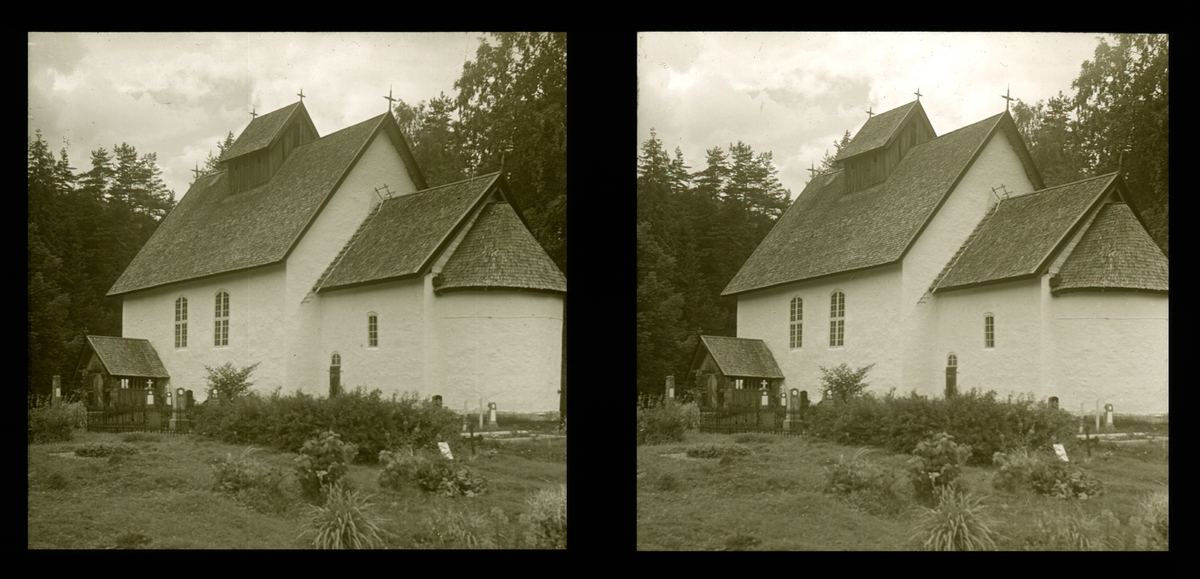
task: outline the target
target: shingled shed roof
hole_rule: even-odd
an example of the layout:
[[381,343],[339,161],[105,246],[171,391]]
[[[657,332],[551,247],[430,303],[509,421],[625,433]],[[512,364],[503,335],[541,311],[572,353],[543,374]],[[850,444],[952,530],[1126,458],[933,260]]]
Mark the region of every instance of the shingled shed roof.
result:
[[293,104],[260,116],[253,118],[246,128],[230,147],[222,155],[220,160],[224,161],[265,148],[271,143],[293,113],[303,109],[302,101]]
[[195,278],[275,263],[284,259],[359,157],[374,134],[387,132],[385,125],[395,123],[387,113],[296,148],[269,182],[231,195],[227,170],[200,177],[162,223],[109,291],[109,296]]
[[885,146],[909,117],[914,114],[923,114],[923,109],[917,100],[907,104],[871,117],[858,132],[847,146],[840,151],[835,159],[840,160]]
[[443,280],[437,291],[461,289],[497,288],[560,292],[566,292],[566,278],[537,242],[511,206],[506,203],[489,203],[482,209],[480,214],[442,270]]
[[[886,181],[846,195],[842,171],[814,177],[723,291],[723,296],[895,262],[901,258],[995,132],[1002,130],[1011,131],[1010,140],[1018,137],[1009,114],[1003,113],[914,146]],[[1029,164],[1026,171],[1033,171],[1035,184],[1041,180]]]
[[1167,292],[1169,285],[1169,264],[1167,258],[1138,220],[1129,206],[1123,203],[1106,203],[1100,208],[1096,217],[1059,270],[1061,280],[1054,292],[1121,289],[1142,291]]
[[987,219],[982,220],[961,249],[957,258],[934,284],[937,291],[1035,275],[1067,239],[1073,229],[1108,190],[1117,174],[1109,174],[1002,200]]
[[714,361],[725,376],[738,376],[772,378],[785,378],[770,351],[763,340],[742,338],[711,336],[701,336],[700,346],[707,350],[712,356]]
[[87,335],[87,341],[89,346],[97,355],[109,374],[115,376],[162,378],[170,378],[157,353],[148,340],[116,337]]
[[365,220],[341,253],[318,282],[316,289],[321,290],[412,276],[421,272],[458,231],[465,219],[499,180],[499,172],[384,200],[371,217]]

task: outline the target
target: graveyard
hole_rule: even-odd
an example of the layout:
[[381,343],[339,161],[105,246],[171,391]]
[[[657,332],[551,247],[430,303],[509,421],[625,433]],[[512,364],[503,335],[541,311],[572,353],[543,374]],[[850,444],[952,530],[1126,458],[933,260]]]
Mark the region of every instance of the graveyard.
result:
[[[127,548],[166,549],[220,548],[237,549],[298,549],[314,547],[310,536],[301,536],[311,513],[295,487],[296,453],[224,443],[198,435],[175,435],[167,433],[101,433],[76,430],[71,441],[28,445],[28,548],[33,549],[104,549]],[[486,490],[471,496],[449,497],[407,486],[400,490],[379,486],[381,465],[350,464],[342,483],[367,497],[382,532],[383,548],[411,549],[470,548],[526,548],[529,525],[520,517],[530,511],[530,497],[539,491],[566,488],[566,439],[547,432],[527,432],[503,437],[453,441],[454,463],[468,466],[473,474],[487,480]],[[280,474],[277,491],[253,493],[229,493],[217,487],[214,474],[223,461],[249,456],[262,468]]]
[[[637,547],[641,550],[920,550],[921,543],[914,533],[924,511],[905,472],[911,456],[878,448],[838,444],[810,436],[756,433],[726,434],[688,430],[681,441],[642,444],[637,448]],[[998,466],[963,466],[955,485],[979,500],[979,508],[996,534],[996,550],[1130,549],[1165,548],[1165,542],[1145,544],[1138,534],[1147,497],[1169,492],[1169,441],[1150,434],[1135,442],[1100,441],[1065,444],[1069,462],[1102,485],[1102,494],[1066,499],[1039,494],[1026,488],[1000,489],[996,483]],[[830,481],[839,464],[852,463],[888,488],[886,493],[870,487],[837,493]]]

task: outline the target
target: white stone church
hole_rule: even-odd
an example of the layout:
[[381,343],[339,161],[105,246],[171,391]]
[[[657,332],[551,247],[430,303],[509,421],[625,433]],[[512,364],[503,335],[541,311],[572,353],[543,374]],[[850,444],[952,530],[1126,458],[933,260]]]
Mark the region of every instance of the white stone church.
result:
[[1005,395],[1029,393],[1076,412],[1110,404],[1118,414],[1154,415],[1168,413],[1168,259],[1151,239],[1123,181],[1116,173],[1046,188],[1008,111],[937,137],[919,100],[872,117],[838,156],[842,169],[814,177],[721,294],[737,297],[737,338],[705,338],[698,348],[693,369],[701,383],[731,387],[805,390],[820,398],[820,367],[876,365],[867,377],[873,391],[936,395],[976,388]]
[[324,396],[360,386],[390,393],[418,392],[422,399],[440,395],[444,405],[456,411],[494,402],[500,412],[551,412],[560,410],[564,276],[533,238],[500,173],[429,188],[390,112],[320,137],[302,101],[254,118],[221,159],[221,171],[198,178],[107,294],[123,299],[123,335],[133,346],[146,342],[169,376],[170,387],[204,391],[206,366],[260,364],[251,376],[258,392],[297,391]]

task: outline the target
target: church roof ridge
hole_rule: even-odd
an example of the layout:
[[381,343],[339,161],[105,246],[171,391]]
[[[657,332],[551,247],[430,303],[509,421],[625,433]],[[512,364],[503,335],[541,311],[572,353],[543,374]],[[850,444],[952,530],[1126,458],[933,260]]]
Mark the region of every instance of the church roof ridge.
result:
[[923,110],[918,99],[881,113],[874,114],[863,126],[847,146],[839,152],[835,160],[843,160],[885,146],[914,111],[918,109]]
[[224,152],[219,160],[223,162],[247,154],[266,148],[272,142],[295,112],[304,108],[301,100],[271,112],[254,117],[230,147]]

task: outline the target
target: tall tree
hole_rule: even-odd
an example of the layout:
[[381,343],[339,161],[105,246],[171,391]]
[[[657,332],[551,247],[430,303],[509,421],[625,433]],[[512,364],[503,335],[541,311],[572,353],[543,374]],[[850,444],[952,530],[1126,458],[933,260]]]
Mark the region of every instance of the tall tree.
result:
[[233,144],[236,140],[232,131],[229,131],[226,138],[222,141],[217,141],[217,154],[214,156],[211,149],[206,159],[205,165],[200,171],[200,175],[206,175],[214,173],[220,170],[220,160],[223,155]]
[[827,150],[822,159],[822,166],[820,170],[821,173],[826,173],[842,169],[842,162],[836,160],[841,151],[851,142],[851,133],[847,129],[842,138],[834,141],[834,151],[831,155]]

